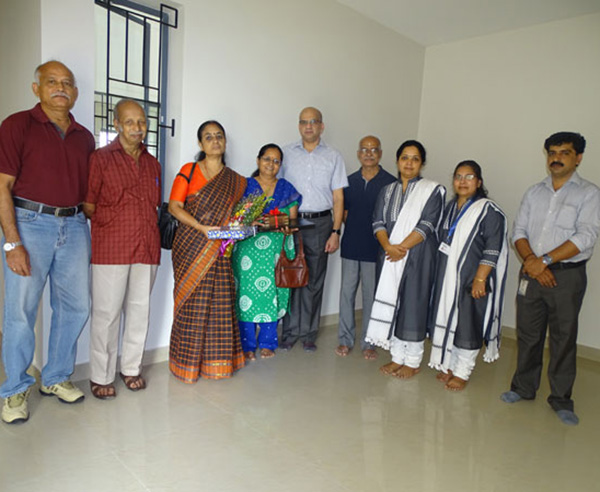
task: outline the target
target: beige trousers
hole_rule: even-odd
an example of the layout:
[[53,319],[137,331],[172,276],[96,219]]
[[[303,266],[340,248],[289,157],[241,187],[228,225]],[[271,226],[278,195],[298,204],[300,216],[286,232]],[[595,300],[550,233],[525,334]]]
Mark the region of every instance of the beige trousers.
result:
[[140,374],[149,322],[150,295],[154,282],[158,265],[135,264],[129,265],[100,265],[92,264],[92,308],[90,342],[90,380],[99,384],[109,384],[114,382],[116,372],[121,316],[124,317],[122,339],[120,372],[127,376],[135,376]]

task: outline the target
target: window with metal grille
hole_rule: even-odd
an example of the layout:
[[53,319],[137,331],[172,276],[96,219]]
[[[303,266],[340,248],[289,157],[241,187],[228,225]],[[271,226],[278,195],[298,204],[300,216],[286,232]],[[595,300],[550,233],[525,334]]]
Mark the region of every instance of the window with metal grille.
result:
[[168,129],[174,135],[176,121],[167,119],[166,110],[167,65],[169,29],[178,27],[178,10],[162,3],[158,10],[127,0],[96,0],[96,80],[95,84],[94,129],[97,146],[104,146],[116,136],[113,126],[113,107],[120,99],[127,98],[137,101],[145,110],[148,122],[148,134],[145,142],[149,152],[159,159],[161,163],[165,163],[165,142]]

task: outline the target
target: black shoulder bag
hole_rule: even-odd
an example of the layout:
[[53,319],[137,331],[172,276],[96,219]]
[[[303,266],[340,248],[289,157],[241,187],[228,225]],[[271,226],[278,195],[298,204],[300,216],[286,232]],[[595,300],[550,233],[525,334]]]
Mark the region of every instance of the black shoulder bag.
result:
[[[160,208],[158,225],[161,239],[161,247],[168,250],[172,249],[174,238],[179,224],[177,220],[168,210],[168,202],[163,202]],[[198,162],[194,162],[189,177],[181,173],[177,175],[183,177],[189,185]]]

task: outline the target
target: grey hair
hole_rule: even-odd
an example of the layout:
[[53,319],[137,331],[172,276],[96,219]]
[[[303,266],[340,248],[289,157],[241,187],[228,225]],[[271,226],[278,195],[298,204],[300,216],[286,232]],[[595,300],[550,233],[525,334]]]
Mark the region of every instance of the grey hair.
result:
[[136,101],[132,99],[125,98],[120,100],[114,105],[113,110],[113,119],[120,121],[119,114],[120,108],[125,104],[129,103],[133,103],[140,107],[144,113],[147,119],[146,113],[143,107]]
[[37,66],[34,71],[34,82],[38,84],[39,85],[41,81],[40,80],[40,75],[42,70],[47,64],[52,63],[58,63],[64,66],[70,73],[73,79],[73,86],[77,88],[77,82],[75,77],[72,71],[63,63],[57,60],[49,60]]

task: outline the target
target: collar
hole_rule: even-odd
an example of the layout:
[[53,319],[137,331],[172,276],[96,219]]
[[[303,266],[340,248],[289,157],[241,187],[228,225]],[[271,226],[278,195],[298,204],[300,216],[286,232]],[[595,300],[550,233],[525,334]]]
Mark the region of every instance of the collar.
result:
[[[576,170],[571,176],[567,182],[559,189],[563,189],[567,185],[577,186],[578,187],[582,185],[583,181]],[[551,176],[547,176],[542,182],[545,186],[554,192],[557,192],[554,189]]]
[[[112,152],[121,152],[126,155],[128,155],[123,148],[121,143],[120,142],[118,134],[108,145],[107,143],[106,149]],[[140,145],[141,152],[140,153],[140,158],[143,154],[147,153],[147,151],[146,147],[143,142]]]
[[362,166],[358,171],[358,172],[360,176],[363,180],[367,182],[371,182],[377,179],[382,173],[382,167],[379,163],[378,168],[378,172],[368,181],[367,181],[362,173]]
[[[48,123],[53,124],[41,107],[41,103],[37,103],[31,111],[31,114],[33,118],[42,123]],[[76,130],[82,130],[83,128],[76,120],[72,113],[69,111],[69,116],[71,123],[66,133]]]
[[[303,150],[307,152],[303,145],[302,139],[300,139],[292,144],[290,148],[298,149],[298,148]],[[314,150],[318,149],[319,148],[323,148],[327,147],[327,144],[321,138],[318,144],[315,148]]]
[[[416,177],[409,180],[409,184],[414,183],[415,183],[420,180],[423,179],[420,175]],[[402,179],[398,172],[397,183],[398,181],[401,185],[402,183]]]

